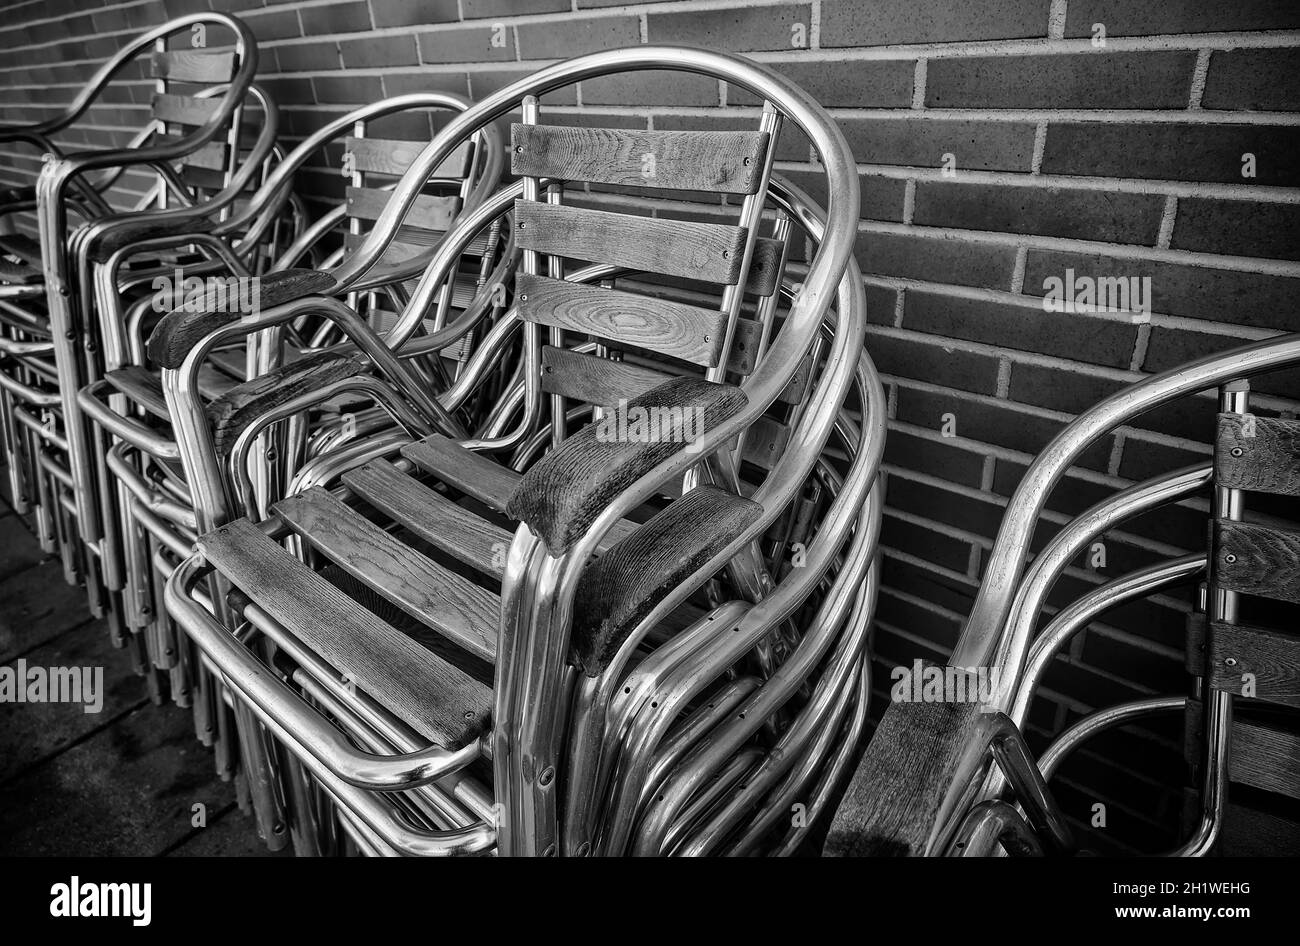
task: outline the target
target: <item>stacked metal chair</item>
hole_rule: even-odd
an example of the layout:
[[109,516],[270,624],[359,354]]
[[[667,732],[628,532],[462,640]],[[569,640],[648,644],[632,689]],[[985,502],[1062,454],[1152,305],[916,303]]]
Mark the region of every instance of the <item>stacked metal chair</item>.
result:
[[[1300,423],[1249,414],[1247,377],[1300,363],[1300,335],[1289,335],[1245,346],[1155,375],[1109,398],[1066,427],[1031,466],[1009,504],[979,592],[947,670],[958,678],[981,671],[997,684],[990,701],[893,702],[881,720],[829,832],[827,852],[838,855],[951,856],[1070,854],[1080,846],[1047,784],[1071,751],[1100,732],[1155,714],[1186,713],[1189,816],[1177,856],[1202,856],[1213,852],[1224,833],[1230,781],[1269,793],[1295,814],[1299,768],[1295,734],[1300,696],[1295,673],[1300,647],[1294,628],[1273,630],[1242,621],[1243,602],[1259,615],[1262,600],[1300,604],[1300,533],[1269,521],[1243,522],[1252,495],[1300,496]],[[1191,693],[1156,696],[1098,710],[1072,724],[1035,760],[1022,735],[1036,691],[1056,655],[1106,610],[1203,577],[1208,583],[1190,623],[1186,650]],[[1213,463],[1197,464],[1121,490],[1073,519],[1025,566],[1035,527],[1050,491],[1086,448],[1133,417],[1179,398],[1217,387],[1220,407]],[[1043,606],[1064,568],[1110,528],[1156,507],[1213,491],[1209,551],[1154,564],[1095,588],[1047,618]],[[1267,842],[1296,846],[1295,835]]]
[[[465,100],[442,93],[422,93],[380,101],[333,120],[277,162],[274,172],[234,216],[203,234],[179,233],[119,250],[95,269],[104,375],[81,388],[76,403],[90,423],[90,447],[106,478],[96,498],[107,538],[103,543],[108,587],[123,591],[124,624],[131,633],[142,633],[151,668],[170,677],[172,698],[189,706],[193,670],[161,605],[162,580],[194,544],[198,519],[183,473],[159,376],[159,364],[174,364],[186,351],[174,335],[168,349],[147,349],[145,335],[162,309],[164,323],[188,312],[200,338],[203,328],[294,300],[309,311],[280,329],[253,334],[214,353],[202,366],[198,387],[210,416],[221,418],[216,431],[222,454],[229,453],[241,425],[308,383],[322,383],[356,358],[326,352],[338,330],[328,313],[353,310],[373,329],[394,321],[390,309],[404,307],[412,274],[419,274],[435,250],[441,232],[457,214],[478,204],[499,178],[504,154],[495,128],[473,136],[421,184],[448,194],[423,194],[399,221],[402,234],[425,243],[399,242],[389,246],[386,263],[341,283],[329,274],[361,234],[362,225],[381,211],[387,193],[362,179],[380,172],[386,180],[403,173],[426,142],[364,137],[368,123],[405,119],[428,124],[429,110],[465,110]],[[202,294],[141,298],[124,310],[113,290],[117,270],[131,255],[206,237],[220,241],[229,264],[224,275],[207,272]],[[240,261],[264,246],[263,235],[283,213],[296,171],[340,145],[351,182],[345,201],[304,226],[261,276],[253,276]],[[302,467],[345,445],[366,427],[365,411],[344,412],[340,403],[331,414],[276,440],[258,437],[259,505],[264,509]],[[428,322],[433,325],[472,303],[494,272],[499,227],[476,242],[456,266]],[[196,705],[198,729],[205,743],[217,738],[211,715],[217,710],[211,694]],[[438,351],[425,356],[431,372],[447,373]],[[366,384],[354,376],[349,391]],[[469,345],[451,353],[462,358]]]
[[[247,468],[251,442],[335,396],[337,377],[300,390],[241,428],[225,464],[197,384],[199,368],[214,347],[308,311],[284,305],[187,341],[212,325],[180,313],[161,322],[151,344],[163,351],[184,337],[183,360],[164,365],[163,386],[198,516],[199,550],[171,573],[165,604],[239,707],[253,715],[271,738],[276,790],[300,852],[523,855],[789,853],[800,845],[851,759],[868,707],[867,637],[873,604],[880,500],[874,491],[886,416],[882,389],[864,349],[864,288],[852,257],[859,207],[854,159],[837,127],[811,97],[768,69],[731,55],[688,48],[650,46],[604,52],[557,64],[499,91],[453,120],[414,162],[371,231],[334,275],[341,281],[371,269],[419,192],[410,174],[438,166],[466,137],[520,109],[510,145],[514,180],[455,223],[380,346],[340,310],[339,323],[370,361],[371,392],[392,419],[330,465],[341,487],[315,486],[274,502],[262,522]],[[680,69],[736,84],[766,102],[752,132],[653,132],[541,124],[540,96],[584,79],[651,69]],[[482,304],[422,337],[415,332],[461,251],[494,224],[508,227],[522,260],[502,287],[510,308],[493,323]],[[809,137],[827,174],[826,211],[770,173],[783,123]],[[433,396],[427,380],[404,369],[408,358],[476,333],[479,341],[450,386]],[[582,184],[650,189],[645,215],[574,206]],[[812,245],[806,266],[788,266],[790,248]],[[680,201],[713,194],[713,206]]]
[[[233,17],[215,13],[184,16],[139,36],[102,66],[74,102],[55,118],[33,126],[0,128],[0,139],[27,142],[46,151],[46,162],[32,192],[18,195],[0,213],[36,210],[39,242],[11,234],[0,238],[0,320],[0,380],[6,457],[14,499],[19,511],[33,510],[43,548],[61,553],[69,582],[84,580],[94,613],[119,616],[106,594],[102,572],[104,549],[91,484],[95,459],[86,449],[75,396],[84,380],[98,376],[101,355],[93,329],[92,270],[96,259],[150,238],[205,229],[226,214],[247,185],[264,172],[274,145],[276,114],[273,104],[259,92],[254,93],[262,109],[261,134],[245,148],[241,123],[257,62],[256,42],[245,24]],[[149,124],[123,149],[63,154],[50,138],[81,118],[113,79],[137,66],[144,54],[157,85]],[[155,172],[156,184],[131,212],[115,212],[110,204],[115,181],[132,166]],[[152,273],[139,270],[106,289],[113,294],[142,286]],[[171,259],[159,261],[170,271]]]

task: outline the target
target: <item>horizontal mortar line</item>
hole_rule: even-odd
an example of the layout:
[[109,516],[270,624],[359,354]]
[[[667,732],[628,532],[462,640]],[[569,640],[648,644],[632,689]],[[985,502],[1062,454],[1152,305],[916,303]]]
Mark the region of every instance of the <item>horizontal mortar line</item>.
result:
[[826,110],[836,119],[879,120],[908,117],[945,121],[983,121],[1017,123],[1052,121],[1084,123],[1092,122],[1110,125],[1137,124],[1152,124],[1215,125],[1224,124],[1300,126],[1300,114],[1293,112],[1266,112],[1242,110],[1136,109],[1100,107],[1089,109],[998,107],[984,107],[868,108],[830,107]]
[[[823,26],[822,60],[885,60],[918,58],[993,57],[1035,55],[1058,55],[1084,53],[1101,56],[1119,52],[1134,52],[1170,50],[1231,50],[1241,48],[1284,48],[1300,44],[1300,30],[1257,31],[1246,33],[1218,32],[1196,33],[1174,33],[1140,37],[1107,36],[1104,49],[1093,48],[1091,37],[1053,39],[1041,38],[1004,39],[870,46],[826,46]],[[797,58],[798,50],[747,53],[759,61],[781,62]]]
[[887,591],[895,597],[908,603],[920,609],[936,615],[959,623],[965,619],[965,615],[951,610],[928,600],[916,596],[910,593],[896,588],[882,587],[881,591]]
[[[969,596],[973,602],[974,592],[980,584],[968,576],[920,558],[898,549],[890,547],[882,543],[881,548],[883,553],[894,558],[938,575],[950,581],[958,583],[972,592]],[[963,593],[954,589],[954,593]]]
[[[904,629],[887,621],[872,617],[878,633],[883,632],[904,641],[945,655],[945,659],[951,653],[948,649],[935,641]],[[879,655],[873,651],[871,658],[886,667],[902,666]],[[882,692],[884,696],[889,697],[890,687],[885,687]]]
[[[1132,383],[1144,379],[1148,374],[1127,369],[1120,369],[1085,361],[1058,356],[1009,348],[991,343],[954,337],[908,327],[905,322],[903,326],[889,326],[872,324],[867,327],[868,339],[866,347],[870,353],[870,337],[875,336],[928,342],[932,347],[942,347],[945,351],[949,350],[1000,357],[1008,357],[1017,363],[1045,367],[1058,368],[1095,377],[1100,376],[1110,380]],[[1080,368],[1089,369],[1081,372]]]
[[[971,170],[958,169],[955,176],[945,176],[939,167],[878,164],[858,162],[858,172],[885,177],[954,183],[993,184],[1050,188],[1099,190],[1117,193],[1130,193],[1168,196],[1247,200],[1293,204],[1300,203],[1300,188],[1264,185],[1169,181],[1165,180],[1079,175],[1051,174],[1032,175],[1028,172]],[[817,165],[798,165],[799,169],[822,171]]]
[[1262,275],[1300,277],[1300,262],[1278,261],[1218,254],[1162,249],[1137,245],[1027,234],[1009,234],[999,232],[865,220],[859,220],[857,232],[872,232],[903,236],[918,236],[931,239],[1014,247],[1028,245],[1030,249],[1069,251],[1147,262],[1171,263],[1207,269],[1218,269]]
[[[1177,662],[1181,665],[1184,659],[1183,650],[1137,635],[1102,621],[1092,621],[1087,625],[1088,632],[1145,652],[1157,657]],[[1077,659],[1076,664],[1094,670],[1098,669],[1095,664]]]
[[[104,6],[82,11],[91,15],[129,8],[151,2],[153,0],[125,0],[125,2],[111,3]],[[69,18],[66,14],[61,16],[45,17],[24,21],[19,24],[7,27],[1,32],[17,30],[47,23],[64,21]],[[9,16],[20,7],[35,4],[42,6],[46,6],[47,0],[24,0],[4,10],[5,15]]]
[[981,548],[986,550],[992,546],[992,539],[966,532],[950,524],[936,521],[897,508],[886,503],[883,511],[909,524],[920,526],[929,530]]

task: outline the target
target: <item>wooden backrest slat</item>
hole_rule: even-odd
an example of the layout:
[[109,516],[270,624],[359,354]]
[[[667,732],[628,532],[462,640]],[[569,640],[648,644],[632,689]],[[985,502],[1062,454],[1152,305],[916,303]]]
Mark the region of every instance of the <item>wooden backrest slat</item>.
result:
[[[228,147],[224,141],[212,141],[197,150],[178,159],[179,163],[184,166],[198,167],[218,171],[224,171],[227,165]],[[178,143],[182,140],[180,136],[163,134],[156,134],[153,142],[160,145],[173,145]]]
[[745,288],[747,292],[760,296],[768,296],[776,289],[783,247],[782,241],[767,237],[757,237],[755,243],[750,265],[747,275]]
[[[408,228],[399,228],[398,237],[388,247],[381,259],[382,263],[393,263],[406,261],[422,253],[428,252],[429,248],[437,243],[443,234],[439,231],[411,230],[407,233]],[[487,236],[480,236],[473,239],[464,252],[470,256],[482,256],[487,250]],[[356,251],[368,237],[367,233],[355,234],[348,232],[344,234],[344,246],[349,252]]]
[[[351,155],[352,166],[356,171],[364,173],[376,173],[397,177],[403,175],[429,142],[387,139],[346,137],[344,155]],[[431,176],[461,178],[467,174],[470,151],[469,142],[463,142],[438,167]]]
[[542,371],[541,384],[543,392],[559,395],[603,407],[616,406],[620,400],[630,400],[668,380],[673,376],[643,366],[545,345],[542,350]]
[[152,113],[155,118],[168,123],[174,123],[189,126],[201,126],[221,110],[223,101],[220,97],[202,98],[194,96],[165,93],[156,93],[152,100]]
[[582,260],[623,266],[633,270],[729,285],[737,283],[746,231],[736,226],[652,218],[524,200],[515,201],[516,240],[520,248]]
[[[227,183],[224,171],[183,163],[178,172],[180,179],[189,187],[218,190],[222,189]],[[250,181],[250,189],[252,185]]]
[[236,59],[233,51],[174,50],[154,53],[151,62],[152,77],[176,81],[214,84],[229,82],[236,73]]
[[[417,196],[403,219],[403,229],[437,231],[439,236],[450,228],[458,209],[459,201],[457,197],[440,197],[422,194]],[[349,187],[345,190],[349,217],[366,220],[377,220],[388,203],[392,192],[370,188]]]
[[1248,414],[1220,413],[1218,419],[1215,458],[1215,472],[1217,484],[1224,487],[1300,497],[1300,421],[1266,418]]
[[755,194],[761,182],[768,134],[757,131],[656,131],[519,124],[512,124],[511,173],[522,176],[558,178],[564,180],[676,190],[695,190],[733,194]]
[[744,459],[767,471],[771,471],[784,453],[791,432],[787,426],[768,416],[761,416],[749,427],[744,444]]
[[1283,705],[1300,707],[1300,636],[1263,628],[1219,622],[1210,622],[1208,667],[1212,685],[1215,689]]
[[651,297],[521,273],[516,280],[517,300],[521,316],[528,320],[652,350],[710,368],[718,363],[726,324],[724,313]]
[[1213,525],[1212,574],[1216,584],[1231,591],[1300,604],[1300,532],[1267,527],[1256,524],[1219,519]]

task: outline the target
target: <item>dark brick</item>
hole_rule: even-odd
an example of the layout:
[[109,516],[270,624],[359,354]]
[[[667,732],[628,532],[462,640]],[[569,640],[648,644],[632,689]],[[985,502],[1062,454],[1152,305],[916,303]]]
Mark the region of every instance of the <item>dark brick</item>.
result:
[[1143,51],[1117,54],[1086,53],[1074,55],[939,58],[928,63],[925,103],[932,107],[1075,108],[1152,109],[1186,107],[1192,71],[1197,55],[1195,51]]
[[[1075,516],[1113,494],[1114,490],[1107,486],[1067,473],[1050,493],[1046,505],[1048,510],[1071,516]],[[1011,499],[1027,471],[1027,464],[999,457],[995,465],[992,492]]]
[[1171,246],[1175,248],[1237,256],[1300,260],[1300,204],[1281,204],[1199,198],[1182,198],[1178,203]]
[[520,57],[526,60],[563,58],[591,52],[640,44],[640,25],[637,17],[627,16],[605,17],[570,18],[557,22],[521,24],[516,28],[519,35]]
[[859,234],[856,255],[863,272],[867,274],[902,277],[933,282],[992,288],[1005,288],[1009,286],[1015,253],[1014,247],[887,233],[864,232]]
[[1123,194],[1092,190],[1049,187],[1008,187],[999,185],[934,181],[918,181],[913,221],[917,225],[952,227],[1013,233],[1034,234],[1117,243],[1155,244],[1165,199],[1157,195]]
[[[651,12],[647,17],[648,42],[654,44],[684,44],[742,52],[758,50],[782,50],[808,47],[810,40],[811,7],[806,4],[776,7],[746,7],[735,9],[657,13]],[[793,46],[794,24],[802,25],[803,47]]]
[[991,497],[983,498],[918,481],[896,474],[890,477],[887,501],[890,507],[918,516],[954,525],[964,532],[992,539],[996,534],[1005,513],[1005,507]]
[[317,71],[335,69],[340,67],[338,44],[333,42],[325,43],[308,43],[280,46],[273,49],[279,72]]
[[[1300,128],[1289,126],[1234,124],[1111,124],[1091,122],[1049,124],[1042,173],[1053,174],[1290,186],[1300,185]],[[1256,178],[1242,178],[1243,154],[1255,154]]]
[[883,584],[931,602],[957,614],[968,614],[978,586],[964,576],[958,579],[936,572],[931,568],[905,561],[894,555],[884,554],[882,558],[882,580]]
[[1017,402],[1075,414],[1082,413],[1117,391],[1128,386],[1127,382],[1090,374],[1083,370],[1018,362],[1013,360],[1008,398]]
[[1300,9],[1286,0],[1243,0],[1230,4],[1205,3],[1201,0],[1170,0],[1157,4],[1137,4],[1124,0],[1071,0],[1067,8],[1066,36],[1092,36],[1092,24],[1104,23],[1107,36],[1157,35],[1164,33],[1185,33],[1300,28]]
[[[304,35],[297,10],[276,10],[263,13],[245,12],[244,17],[259,41],[267,41],[300,37]],[[314,30],[316,34],[328,32],[324,30]]]
[[950,439],[923,437],[909,431],[897,429],[891,426],[886,441],[884,461],[893,466],[924,473],[976,488],[981,485],[984,456],[958,444]]
[[[1041,416],[1011,403],[972,400],[958,392],[941,392],[917,390],[899,383],[897,419],[938,431],[943,425],[942,415],[949,412],[955,415],[957,436],[1035,455],[1064,427],[1063,422]],[[1105,437],[1084,452],[1080,465],[1093,470],[1105,472],[1109,458],[1111,437]]]
[[1020,350],[1072,358],[1091,363],[1123,368],[1130,365],[1138,328],[1130,322],[1082,314],[1065,315],[1001,302],[944,295],[908,288],[905,300],[904,327],[936,335],[959,338]]
[[370,68],[394,65],[413,65],[419,62],[414,37],[407,35],[397,36],[369,36],[365,38],[352,40],[344,40],[339,43],[344,66],[348,68]]
[[[507,27],[499,31],[489,26],[473,26],[419,33],[417,37],[420,61],[426,63],[515,61],[515,33],[513,28]],[[494,45],[496,41],[505,45]]]
[[[903,203],[906,184],[905,180],[874,175],[859,174],[861,213],[863,219],[897,222],[902,222]],[[781,175],[806,191],[817,204],[824,208],[827,202],[826,176],[821,171],[780,171]]]
[[[315,35],[364,31],[372,28],[369,5],[363,2],[350,2],[318,7],[304,7],[300,9],[304,35]],[[378,3],[374,5],[382,10],[386,4]]]
[[1160,475],[1191,464],[1206,462],[1212,453],[1208,445],[1196,445],[1200,449],[1195,449],[1190,445],[1183,447],[1159,443],[1130,435],[1125,437],[1118,474],[1126,479],[1141,480]]
[[[914,78],[914,63],[906,60],[810,61],[769,63],[770,67],[788,78],[814,98],[824,107],[879,108],[907,107],[911,103]],[[758,97],[735,85],[729,85],[727,102],[732,105],[760,105]]]
[[413,73],[390,73],[383,76],[383,82],[386,96],[393,96],[416,92],[441,91],[468,95],[468,75],[462,72],[437,72],[425,71]]
[[891,288],[873,285],[866,285],[866,317],[868,323],[873,324],[892,325],[897,302],[897,290]]
[[[955,643],[960,624],[956,618],[939,613],[896,595],[886,589],[878,598],[875,616],[877,620],[902,628],[909,634],[930,641],[947,652]],[[884,660],[895,658],[895,666],[911,666],[915,645],[911,645],[901,660],[887,649],[878,655]],[[892,684],[892,668],[885,676],[885,680]]]
[[934,119],[922,116],[893,119],[837,119],[859,163],[925,167],[941,167],[944,153],[954,154],[958,174],[963,170],[1029,171],[1032,157],[1035,130],[1032,124],[1014,122]]
[[[582,96],[584,104],[619,105],[642,105],[670,103],[675,106],[710,106],[720,104],[720,90],[718,81],[708,77],[678,72],[648,71],[607,76],[582,82]],[[756,124],[750,123],[747,127],[754,128]],[[705,124],[713,124],[710,118]]]
[[1045,295],[1043,284],[1047,277],[1063,278],[1067,269],[1073,269],[1076,277],[1151,277],[1151,309],[1157,313],[1216,321],[1231,320],[1239,324],[1300,331],[1300,312],[1292,304],[1300,290],[1300,278],[1269,275],[1153,261],[1114,258],[1102,255],[1031,249],[1028,254],[1024,287],[1025,294],[1039,296]]
[[1206,108],[1287,111],[1300,110],[1300,49],[1281,49],[1218,50],[1212,54],[1202,105]]
[[[527,66],[521,66],[517,69],[505,70],[478,70],[468,73],[472,98],[479,100],[513,83],[532,75],[537,70]],[[570,85],[547,93],[542,97],[543,105],[575,105],[577,101],[577,85]],[[519,121],[518,115],[512,120]]]
[[465,20],[494,16],[513,16],[567,11],[571,10],[570,0],[464,0],[463,4]]
[[1042,37],[1046,35],[1048,6],[1041,0],[993,0],[976,5],[962,0],[928,0],[924,4],[911,0],[822,0],[821,47],[861,46],[991,39]]
[[885,374],[934,383],[982,394],[995,394],[999,360],[989,355],[961,350],[944,345],[944,340],[923,336],[902,337],[871,332],[866,341],[866,347],[879,371]]
[[953,571],[965,572],[969,558],[970,543],[945,532],[938,528],[932,528],[899,519],[895,516],[891,516],[887,509],[883,519],[881,545],[896,549]]
[[311,80],[314,87],[317,101],[322,102],[354,105],[371,103],[385,97],[381,77],[370,75],[365,76],[337,74],[329,76],[316,76]]
[[382,0],[374,4],[373,14],[376,27],[388,27],[453,22],[459,19],[458,5],[457,0]]

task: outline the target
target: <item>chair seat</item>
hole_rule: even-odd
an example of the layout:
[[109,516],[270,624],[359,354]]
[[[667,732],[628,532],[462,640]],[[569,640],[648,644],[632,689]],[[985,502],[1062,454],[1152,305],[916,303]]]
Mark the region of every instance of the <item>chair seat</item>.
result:
[[[416,467],[409,473],[380,458],[344,474],[343,481],[356,497],[349,503],[318,487],[274,504],[273,511],[302,542],[329,565],[313,573],[246,520],[199,540],[205,556],[247,596],[277,617],[292,634],[307,621],[305,641],[378,700],[398,714],[411,710],[407,679],[384,679],[374,666],[360,664],[337,638],[365,624],[366,641],[382,648],[382,660],[395,659],[394,634],[407,638],[455,673],[487,679],[496,656],[500,585],[515,524],[502,513],[521,475],[436,434],[402,450]],[[642,525],[625,520],[582,574],[575,602],[573,661],[588,674],[597,675],[636,626],[663,598],[743,532],[761,513],[759,505],[714,486],[703,486],[674,501]],[[439,697],[430,690],[425,715],[441,713]],[[291,603],[285,586],[297,589]],[[321,577],[332,571],[344,580]]]
[[25,263],[15,263],[0,259],[0,282],[19,285],[36,285],[44,279],[40,270]]

